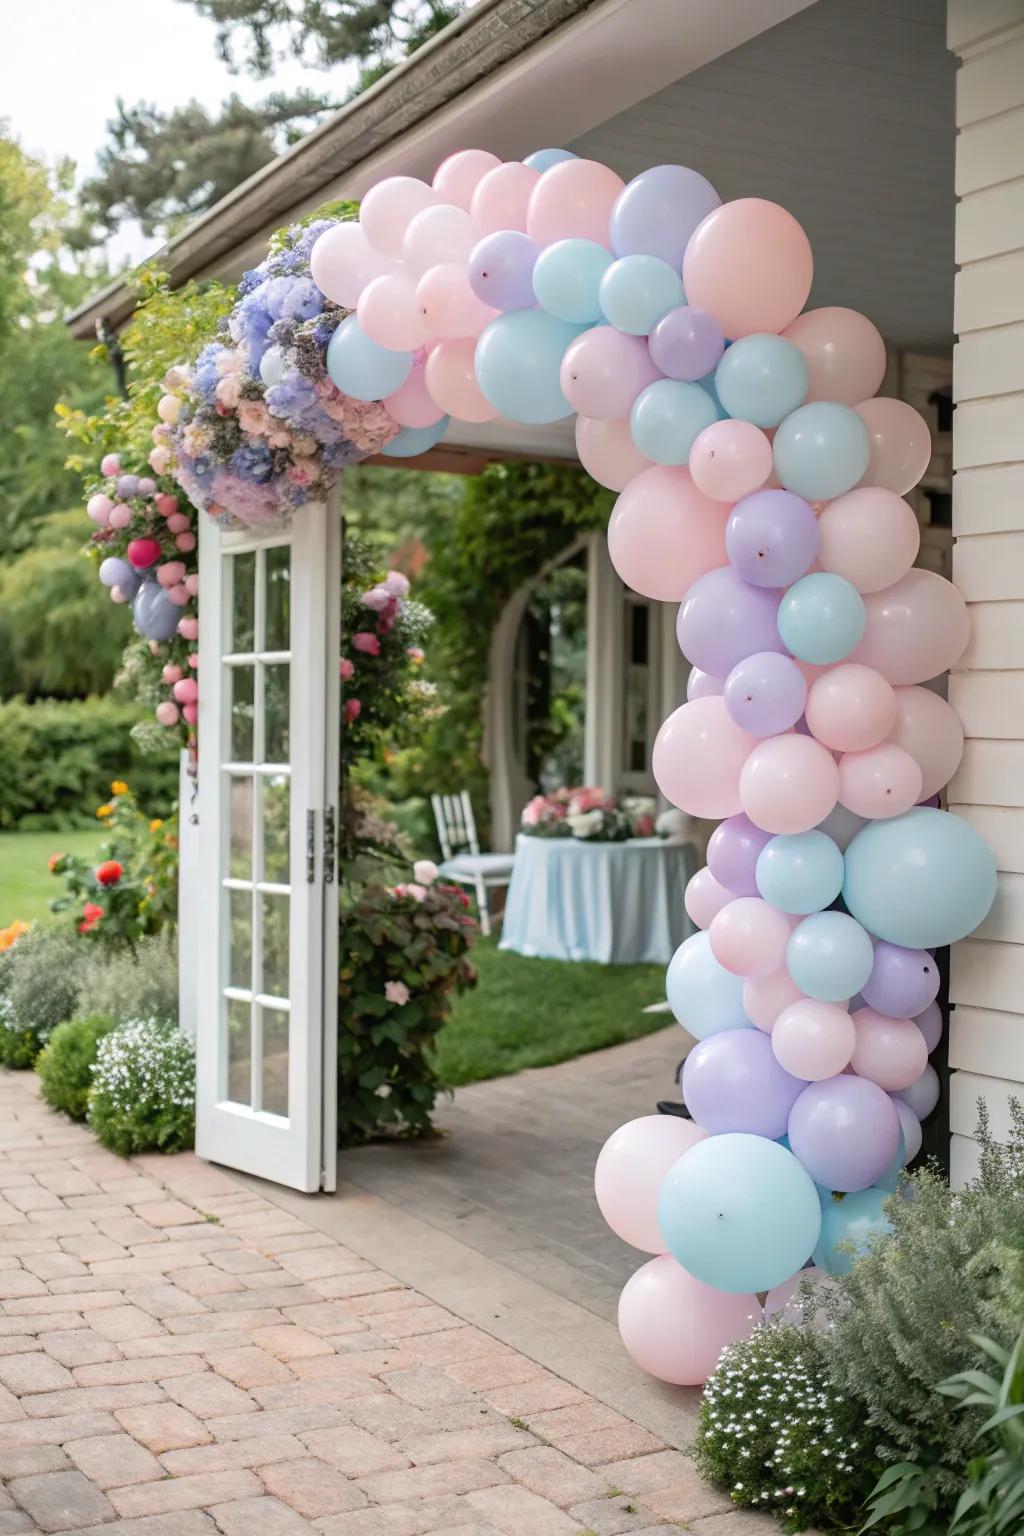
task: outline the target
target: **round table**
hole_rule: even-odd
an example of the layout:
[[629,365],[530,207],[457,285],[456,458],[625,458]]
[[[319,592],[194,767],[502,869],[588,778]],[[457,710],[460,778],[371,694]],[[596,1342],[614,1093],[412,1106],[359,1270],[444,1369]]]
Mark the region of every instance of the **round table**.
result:
[[632,839],[617,843],[580,840],[574,837],[541,837],[519,834],[499,947],[529,956],[577,961],[588,960],[609,964],[667,963],[678,946],[694,929],[684,910],[684,889],[698,862],[691,843],[655,837]]

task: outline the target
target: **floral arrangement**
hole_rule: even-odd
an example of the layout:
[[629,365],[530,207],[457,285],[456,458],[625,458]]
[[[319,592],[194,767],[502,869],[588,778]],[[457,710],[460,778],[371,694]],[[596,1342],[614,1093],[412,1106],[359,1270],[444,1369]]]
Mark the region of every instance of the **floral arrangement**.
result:
[[324,498],[344,467],[382,450],[401,430],[381,402],[357,400],[339,391],[327,373],[327,346],[348,311],[327,300],[310,275],[310,254],[318,238],[340,221],[323,219],[290,228],[261,264],[242,275],[233,309],[222,321],[220,334],[202,349],[191,368],[173,369],[158,408],[163,425],[149,462],[159,474],[170,469],[192,503],[227,524],[259,526],[280,522],[303,503]]
[[526,835],[546,837],[572,837],[587,841],[622,841],[637,837],[650,837],[655,831],[655,799],[644,796],[625,796],[619,799],[599,787],[586,786],[573,789],[562,788],[548,795],[539,794],[529,801],[521,814],[521,828]]
[[191,1147],[194,1139],[195,1054],[191,1040],[170,1021],[155,1018],[127,1021],[99,1038],[88,1099],[87,1122],[104,1146],[124,1157],[151,1150],[173,1152]]

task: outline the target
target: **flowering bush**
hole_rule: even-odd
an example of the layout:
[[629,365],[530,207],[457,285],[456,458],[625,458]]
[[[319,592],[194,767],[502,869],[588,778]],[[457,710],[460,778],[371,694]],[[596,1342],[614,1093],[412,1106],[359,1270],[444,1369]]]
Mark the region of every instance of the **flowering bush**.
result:
[[169,1021],[152,1018],[123,1023],[102,1037],[98,1046],[88,1103],[88,1124],[103,1144],[119,1155],[128,1156],[146,1151],[174,1152],[192,1147],[194,1139],[195,1055],[192,1042]]
[[536,795],[525,807],[521,816],[521,829],[527,836],[570,837],[592,841],[622,841],[630,838],[651,836],[655,830],[655,800],[645,796],[625,796],[621,800],[607,793],[602,787],[584,787],[573,789],[562,788],[549,795]]
[[468,900],[459,889],[436,882],[436,867],[427,861],[415,866],[413,882],[390,887],[366,885],[343,910],[339,983],[339,1140],[344,1144],[363,1141],[386,1131],[410,1136],[430,1132],[432,1106],[441,1087],[430,1057],[436,1034],[448,1016],[452,995],[474,984],[476,975],[467,955],[477,926],[467,913]]
[[50,859],[50,871],[63,880],[67,892],[49,904],[55,913],[68,914],[77,932],[100,940],[104,946],[134,947],[142,936],[155,933],[176,921],[177,863],[176,819],[146,818],[124,780],[114,780],[111,798],[97,809],[96,815],[110,831],[110,838],[103,846],[104,858],[95,866],[80,857],[56,852]]
[[57,928],[33,928],[0,954],[0,1064],[19,1069],[30,1068],[56,1027],[75,1014],[82,987],[85,956],[82,947],[72,932]]
[[36,1069],[40,1077],[43,1098],[52,1106],[76,1120],[85,1120],[99,1041],[115,1027],[115,1020],[108,1015],[93,1013],[66,1021],[56,1028],[37,1060]]

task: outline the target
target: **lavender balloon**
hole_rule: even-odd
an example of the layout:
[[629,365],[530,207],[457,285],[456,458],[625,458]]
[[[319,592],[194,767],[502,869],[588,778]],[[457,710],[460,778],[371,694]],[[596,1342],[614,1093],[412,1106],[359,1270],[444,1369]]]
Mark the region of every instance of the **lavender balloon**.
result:
[[720,205],[721,198],[711,184],[696,171],[680,165],[666,164],[649,168],[631,180],[616,199],[609,222],[610,243],[616,255],[644,254],[658,257],[679,271],[690,236],[707,215]]
[[182,610],[173,603],[165,590],[154,580],[145,580],[139,588],[134,599],[133,616],[136,628],[145,638],[159,642],[170,640],[176,633]]
[[723,820],[709,838],[707,852],[707,864],[716,881],[738,896],[757,896],[759,892],[755,875],[758,856],[774,835],[754,825],[743,812]]
[[137,495],[139,491],[139,477],[131,474],[120,476],[117,483],[117,493],[120,500],[127,500]]
[[914,950],[881,941],[875,947],[871,975],[861,990],[867,1004],[882,1014],[898,1019],[913,1018],[922,1013],[935,999],[939,986],[939,972],[934,958],[925,950]]
[[845,1074],[807,1085],[794,1104],[788,1120],[788,1136],[792,1151],[816,1183],[828,1190],[850,1192],[866,1189],[877,1182],[897,1154],[900,1136],[900,1120],[889,1094],[868,1079]]
[[769,1035],[753,1028],[720,1032],[698,1043],[686,1058],[681,1083],[684,1100],[696,1123],[711,1133],[746,1132],[773,1140],[785,1134],[790,1112],[806,1085],[783,1069],[774,1056]]
[[698,668],[694,667],[690,669],[686,690],[686,701],[691,703],[694,699],[723,695],[723,680],[703,672]]
[[138,580],[136,573],[128,561],[118,557],[107,557],[100,565],[98,573],[100,581],[104,586],[109,588],[117,586],[124,590],[130,588],[133,582]]
[[934,1001],[919,1015],[913,1019],[924,1036],[929,1055],[933,1053],[941,1041],[943,1025],[942,1013],[938,1003]]
[[769,736],[789,730],[802,716],[806,701],[807,685],[802,672],[793,659],[775,652],[759,652],[737,663],[726,679],[723,692],[726,709],[736,724],[755,736]]
[[731,566],[723,566],[706,573],[690,586],[680,607],[677,622],[677,639],[682,652],[692,664],[715,676],[725,677],[739,661],[756,652],[786,652],[777,628],[780,593],[745,583]]
[[648,346],[652,362],[663,374],[672,379],[697,382],[713,372],[724,352],[724,337],[716,321],[704,311],[693,306],[681,305],[669,311],[655,324],[648,337]]
[[474,247],[469,257],[467,276],[474,293],[481,301],[501,311],[533,308],[536,302],[533,284],[533,269],[541,248],[525,234],[514,230],[503,230],[487,236]]
[[907,1088],[899,1091],[894,1097],[904,1101],[922,1121],[936,1109],[941,1093],[941,1084],[936,1070],[929,1061],[920,1077]]
[[769,489],[755,492],[739,501],[733,509],[726,526],[726,550],[731,564],[742,579],[758,587],[778,588],[787,586],[807,573],[819,550],[820,533],[816,516],[806,500],[788,491]]

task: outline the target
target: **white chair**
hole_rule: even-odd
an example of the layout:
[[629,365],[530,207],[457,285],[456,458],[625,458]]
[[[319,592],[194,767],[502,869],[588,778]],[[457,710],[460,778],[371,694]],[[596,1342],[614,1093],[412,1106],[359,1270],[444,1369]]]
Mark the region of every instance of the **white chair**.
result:
[[431,795],[431,802],[443,860],[439,868],[442,875],[459,884],[472,887],[476,896],[482,934],[490,936],[491,924],[488,890],[509,886],[515,855],[481,852],[469,793],[465,790],[455,795]]

